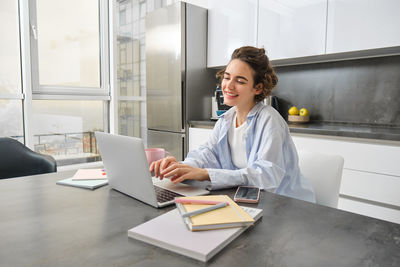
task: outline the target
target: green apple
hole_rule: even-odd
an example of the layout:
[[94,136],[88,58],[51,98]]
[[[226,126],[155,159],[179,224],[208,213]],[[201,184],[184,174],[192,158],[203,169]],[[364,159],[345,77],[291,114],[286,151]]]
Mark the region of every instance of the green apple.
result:
[[290,116],[291,115],[299,115],[299,111],[297,107],[294,106],[290,108],[288,112]]
[[309,111],[305,108],[301,108],[299,113],[301,117],[302,116],[308,116],[309,115]]

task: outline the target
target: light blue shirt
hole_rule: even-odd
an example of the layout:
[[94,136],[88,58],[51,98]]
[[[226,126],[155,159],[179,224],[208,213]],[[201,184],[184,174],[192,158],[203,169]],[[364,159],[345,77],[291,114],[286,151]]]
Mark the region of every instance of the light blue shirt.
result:
[[[228,131],[233,122],[235,112],[235,108],[231,108],[220,117],[215,126],[211,136],[208,141],[197,149],[189,152],[183,163],[195,167],[207,169],[211,181],[205,186],[209,189],[218,189],[246,185],[255,186],[278,194],[312,202],[315,202],[315,197],[310,183],[300,172],[298,164],[298,155],[294,144],[291,138],[287,124],[276,110],[270,106],[258,102],[249,113],[246,121],[248,126],[244,134],[246,141],[247,167],[239,169],[232,163],[230,148],[228,141]],[[195,183],[198,185],[205,183]]]

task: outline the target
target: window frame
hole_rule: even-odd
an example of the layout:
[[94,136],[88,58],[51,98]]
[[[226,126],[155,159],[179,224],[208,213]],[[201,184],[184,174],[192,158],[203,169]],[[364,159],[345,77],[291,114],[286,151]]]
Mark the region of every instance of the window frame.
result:
[[110,81],[110,66],[109,15],[110,6],[108,0],[98,0],[99,8],[99,47],[100,87],[84,87],[62,86],[40,85],[39,80],[38,37],[33,28],[37,26],[37,15],[36,8],[37,0],[18,0],[19,4],[20,39],[21,55],[22,94],[17,96],[23,100],[23,111],[24,135],[25,145],[34,150],[34,138],[32,128],[33,117],[32,106],[33,100],[103,100],[104,131],[109,131],[110,127],[110,123],[115,123],[110,119],[113,115],[113,111],[109,108],[111,104],[111,95],[112,87]]
[[36,27],[36,32],[40,31],[37,28],[37,13],[36,6],[37,0],[32,0],[27,3],[29,6],[29,20],[30,46],[31,66],[32,94],[34,100],[39,95],[51,95],[66,96],[71,95],[94,96],[108,96],[110,101],[110,80],[109,57],[109,23],[108,19],[109,9],[107,0],[98,0],[99,6],[99,40],[100,58],[99,62],[100,72],[100,87],[84,87],[44,85],[40,85],[39,78],[38,40],[39,36],[34,32],[33,28]]

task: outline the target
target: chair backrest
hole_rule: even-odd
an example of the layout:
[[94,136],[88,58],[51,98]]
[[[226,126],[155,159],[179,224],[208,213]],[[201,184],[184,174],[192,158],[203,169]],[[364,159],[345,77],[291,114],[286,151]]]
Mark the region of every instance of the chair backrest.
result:
[[304,150],[298,150],[299,158],[299,164],[301,172],[312,184],[315,194],[317,204],[325,205],[330,207],[337,208],[338,202],[339,192],[344,162],[343,156],[323,154]]
[[31,175],[54,172],[58,171],[57,170],[57,165],[55,160],[50,156],[37,153],[33,151],[19,142],[11,138],[6,137],[2,137],[0,140],[0,179],[8,178]]

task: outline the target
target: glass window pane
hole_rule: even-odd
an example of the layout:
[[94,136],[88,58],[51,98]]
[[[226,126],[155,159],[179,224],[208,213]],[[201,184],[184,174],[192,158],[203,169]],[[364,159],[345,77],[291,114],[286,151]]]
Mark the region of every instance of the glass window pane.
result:
[[60,100],[34,100],[32,105],[33,111],[33,121],[34,147],[35,151],[46,154],[52,155],[57,161],[59,165],[65,165],[83,162],[95,161],[100,159],[94,136],[94,131],[104,131],[104,101]]
[[37,0],[38,47],[39,69],[40,85],[74,86],[85,87],[100,87],[100,54],[99,31],[99,0],[87,0],[83,1],[77,0]]
[[141,125],[140,121],[141,113],[141,102],[137,101],[119,101],[118,110],[118,117],[119,115],[118,124],[118,133],[122,135],[132,136],[141,138]]
[[22,100],[4,99],[0,99],[0,137],[11,137],[20,141],[23,143],[23,123],[22,104]]
[[117,91],[120,96],[142,96],[140,80],[140,75],[144,73],[145,69],[140,69],[141,65],[140,43],[144,41],[144,37],[139,41],[139,32],[135,24],[138,25],[139,15],[139,1],[119,1],[117,4],[118,8],[114,9],[117,20],[116,31],[117,36],[116,49],[117,53],[115,58],[117,69]]
[[0,59],[0,94],[4,93],[8,94],[13,93],[21,93],[20,51],[19,31],[18,14],[18,1],[12,0],[0,0],[0,36],[2,36],[1,40]]
[[117,44],[117,50],[118,56],[117,61],[118,91],[120,96],[141,96],[140,85],[140,55],[139,51],[140,45],[139,40],[135,40],[129,37],[125,37],[119,36]]

